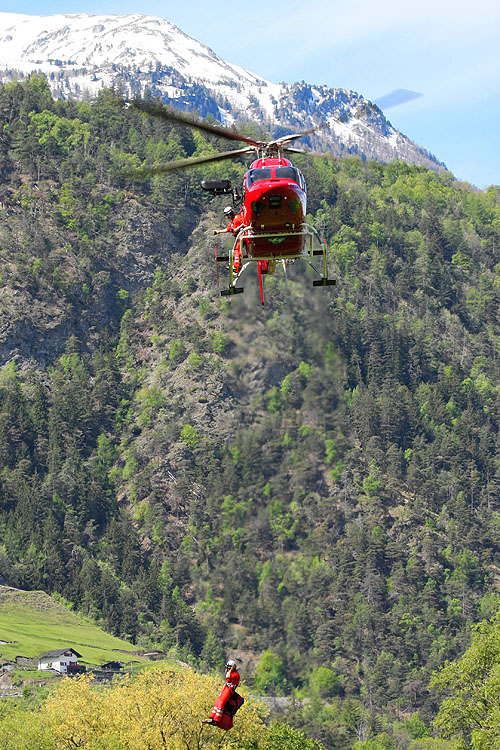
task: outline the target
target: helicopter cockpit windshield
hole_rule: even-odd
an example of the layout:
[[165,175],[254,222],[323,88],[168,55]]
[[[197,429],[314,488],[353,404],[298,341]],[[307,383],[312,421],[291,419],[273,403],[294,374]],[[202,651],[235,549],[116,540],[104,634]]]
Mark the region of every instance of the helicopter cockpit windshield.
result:
[[292,180],[299,183],[297,171],[294,167],[287,166],[285,167],[276,167],[275,172],[277,177],[275,178]]
[[292,166],[282,166],[284,167],[262,168],[256,168],[249,171],[248,176],[248,186],[249,186],[258,181],[274,179],[285,179],[294,181],[300,185],[301,183],[297,169]]
[[248,176],[248,186],[252,185],[254,182],[269,179],[271,179],[271,168],[257,168],[249,171]]

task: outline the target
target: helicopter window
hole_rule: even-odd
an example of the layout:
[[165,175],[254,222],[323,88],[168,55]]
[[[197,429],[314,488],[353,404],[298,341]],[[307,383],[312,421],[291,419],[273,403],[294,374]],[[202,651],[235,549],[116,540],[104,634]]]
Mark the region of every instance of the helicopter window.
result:
[[251,186],[254,182],[267,179],[271,179],[271,170],[268,168],[258,168],[249,171],[248,178],[248,185]]
[[299,179],[298,177],[297,170],[293,167],[277,167],[275,171],[276,175],[276,178],[283,179],[287,179],[292,180],[299,183]]

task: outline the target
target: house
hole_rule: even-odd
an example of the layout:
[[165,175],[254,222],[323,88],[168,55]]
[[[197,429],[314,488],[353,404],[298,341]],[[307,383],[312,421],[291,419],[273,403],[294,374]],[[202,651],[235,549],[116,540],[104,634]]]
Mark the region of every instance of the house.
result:
[[73,671],[80,666],[78,664],[78,659],[82,656],[72,648],[66,648],[57,650],[49,651],[43,654],[40,658],[38,665],[38,670],[54,670],[63,674],[67,674],[68,670]]

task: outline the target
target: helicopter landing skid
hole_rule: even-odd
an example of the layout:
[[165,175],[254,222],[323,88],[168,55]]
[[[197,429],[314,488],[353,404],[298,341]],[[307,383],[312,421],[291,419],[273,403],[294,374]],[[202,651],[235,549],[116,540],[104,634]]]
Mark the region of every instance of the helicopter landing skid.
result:
[[[244,292],[244,288],[235,286],[241,276],[248,266],[251,265],[251,261],[245,261],[238,272],[236,272],[232,264],[232,252],[227,258],[229,261],[229,288],[220,291],[221,296],[231,296],[236,294],[240,294]],[[226,260],[226,256],[222,259]]]
[[323,272],[322,276],[320,272],[310,260],[306,259],[307,264],[322,278],[313,281],[313,287],[319,287],[332,286],[336,285],[336,279],[328,279],[327,262],[327,249],[326,240],[323,240],[323,246],[321,250],[315,250],[308,255],[312,256],[321,255],[323,258]]
[[[326,287],[336,285],[336,280],[328,278],[327,259],[327,246],[325,240],[321,241],[315,228],[304,223],[301,227],[300,231],[283,233],[283,237],[294,236],[298,237],[307,236],[309,247],[305,247],[294,255],[284,256],[278,253],[265,255],[260,257],[256,255],[249,258],[249,252],[243,252],[244,261],[237,271],[234,266],[237,245],[243,248],[246,243],[256,238],[249,227],[243,227],[236,237],[228,255],[220,256],[215,255],[216,265],[221,262],[228,262],[229,272],[229,288],[225,289],[220,292],[223,297],[243,293],[244,289],[235,285],[243,273],[250,265],[257,264],[261,304],[264,305],[264,299],[263,276],[274,272],[274,268],[277,262],[281,260],[286,282],[287,278],[286,270],[288,265],[298,260],[304,261],[320,278],[313,281],[313,287]],[[315,266],[314,259],[317,255],[323,258],[323,267],[321,271]],[[256,236],[260,240],[268,238],[275,239],[277,233],[267,234],[260,233]],[[313,243],[315,239],[322,249],[313,249]]]
[[313,286],[332,286],[336,285],[336,280],[332,279],[325,278],[321,278],[321,279],[313,281]]

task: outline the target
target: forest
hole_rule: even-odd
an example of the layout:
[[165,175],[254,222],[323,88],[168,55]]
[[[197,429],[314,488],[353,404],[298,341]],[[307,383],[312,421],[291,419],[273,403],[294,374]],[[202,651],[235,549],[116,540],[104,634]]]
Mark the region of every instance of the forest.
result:
[[14,586],[55,593],[113,633],[133,640],[139,648],[158,648],[202,671],[220,670],[229,653],[237,659],[254,695],[291,696],[284,714],[291,725],[329,750],[455,749],[454,739],[441,739],[433,722],[450,681],[431,677],[471,648],[476,623],[493,618],[499,607],[500,479],[499,442],[500,408],[500,187],[481,191],[423,167],[297,155],[294,161],[307,179],[309,220],[326,239],[333,290],[313,289],[310,272],[294,266],[287,284],[281,274],[266,279],[266,307],[260,310],[255,283],[231,301],[218,296],[212,234],[221,223],[223,203],[202,193],[200,180],[216,176],[241,182],[246,164],[237,161],[138,181],[127,176],[132,168],[221,149],[219,141],[129,108],[118,91],[103,90],[94,101],[54,101],[42,75],[0,88],[0,574]]

